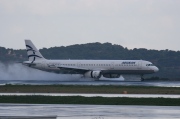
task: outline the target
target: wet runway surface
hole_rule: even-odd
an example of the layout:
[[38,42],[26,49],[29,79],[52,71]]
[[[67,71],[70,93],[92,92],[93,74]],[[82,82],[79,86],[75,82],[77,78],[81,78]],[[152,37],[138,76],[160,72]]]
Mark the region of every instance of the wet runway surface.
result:
[[58,85],[56,84],[63,85],[112,85],[133,86],[150,86],[167,87],[180,87],[180,81],[151,81],[153,82],[149,81],[143,81],[145,82],[136,81],[118,81],[108,80],[92,81],[67,81],[51,80],[0,80],[0,85],[4,85],[8,84],[17,85],[17,84],[21,85],[25,84],[32,85]]
[[179,119],[180,115],[180,107],[172,106],[126,106],[118,105],[120,106],[112,105],[66,105],[38,104],[0,104],[0,116],[57,116],[57,119]]
[[121,97],[136,98],[179,98],[180,100],[180,95],[175,95],[169,94],[171,95],[165,94],[92,94],[76,93],[0,93],[0,96],[76,96],[91,97]]

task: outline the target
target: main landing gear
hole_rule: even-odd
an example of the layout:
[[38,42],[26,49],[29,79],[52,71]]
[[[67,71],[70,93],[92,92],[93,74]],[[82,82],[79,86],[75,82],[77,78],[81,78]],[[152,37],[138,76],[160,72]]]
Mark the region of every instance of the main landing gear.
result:
[[144,81],[145,79],[144,80],[143,75],[141,75],[141,81]]

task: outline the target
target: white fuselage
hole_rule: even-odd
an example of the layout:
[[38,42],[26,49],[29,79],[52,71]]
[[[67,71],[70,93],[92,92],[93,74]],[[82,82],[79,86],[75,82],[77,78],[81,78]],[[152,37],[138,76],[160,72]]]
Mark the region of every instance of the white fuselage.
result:
[[[67,70],[69,71],[63,70],[64,66],[65,68],[74,69],[79,69],[93,71],[101,71],[102,74],[110,74],[108,73],[115,74],[137,74],[141,75],[154,73],[158,71],[158,68],[150,63],[152,62],[141,60],[39,60],[38,62],[38,60],[34,62],[36,64],[31,66],[33,68],[39,69],[45,71],[60,73],[78,74],[78,72],[71,70],[73,71]],[[25,61],[24,64],[29,63],[29,61]],[[79,74],[81,74],[80,72]],[[83,72],[82,73],[83,75]]]

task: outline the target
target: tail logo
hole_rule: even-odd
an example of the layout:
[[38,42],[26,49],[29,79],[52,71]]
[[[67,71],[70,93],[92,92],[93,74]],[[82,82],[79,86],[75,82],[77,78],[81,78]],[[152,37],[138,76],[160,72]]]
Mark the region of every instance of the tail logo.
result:
[[[28,55],[28,58],[33,57],[33,61],[30,63],[33,63],[35,61],[36,57],[41,58],[43,58],[37,55],[36,54],[35,52],[37,51],[33,50],[33,48],[31,46],[27,45],[25,46],[28,47],[27,50],[27,52],[32,51],[34,53],[32,55]],[[28,48],[29,48],[29,49],[28,50]]]

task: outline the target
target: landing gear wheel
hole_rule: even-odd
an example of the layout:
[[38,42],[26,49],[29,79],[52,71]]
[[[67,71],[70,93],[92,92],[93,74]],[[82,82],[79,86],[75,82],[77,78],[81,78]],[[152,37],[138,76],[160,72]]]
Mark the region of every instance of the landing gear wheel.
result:
[[145,79],[144,80],[143,75],[141,75],[141,81],[144,81]]
[[95,78],[95,81],[99,81],[99,78]]
[[144,78],[141,77],[141,81],[144,81]]

